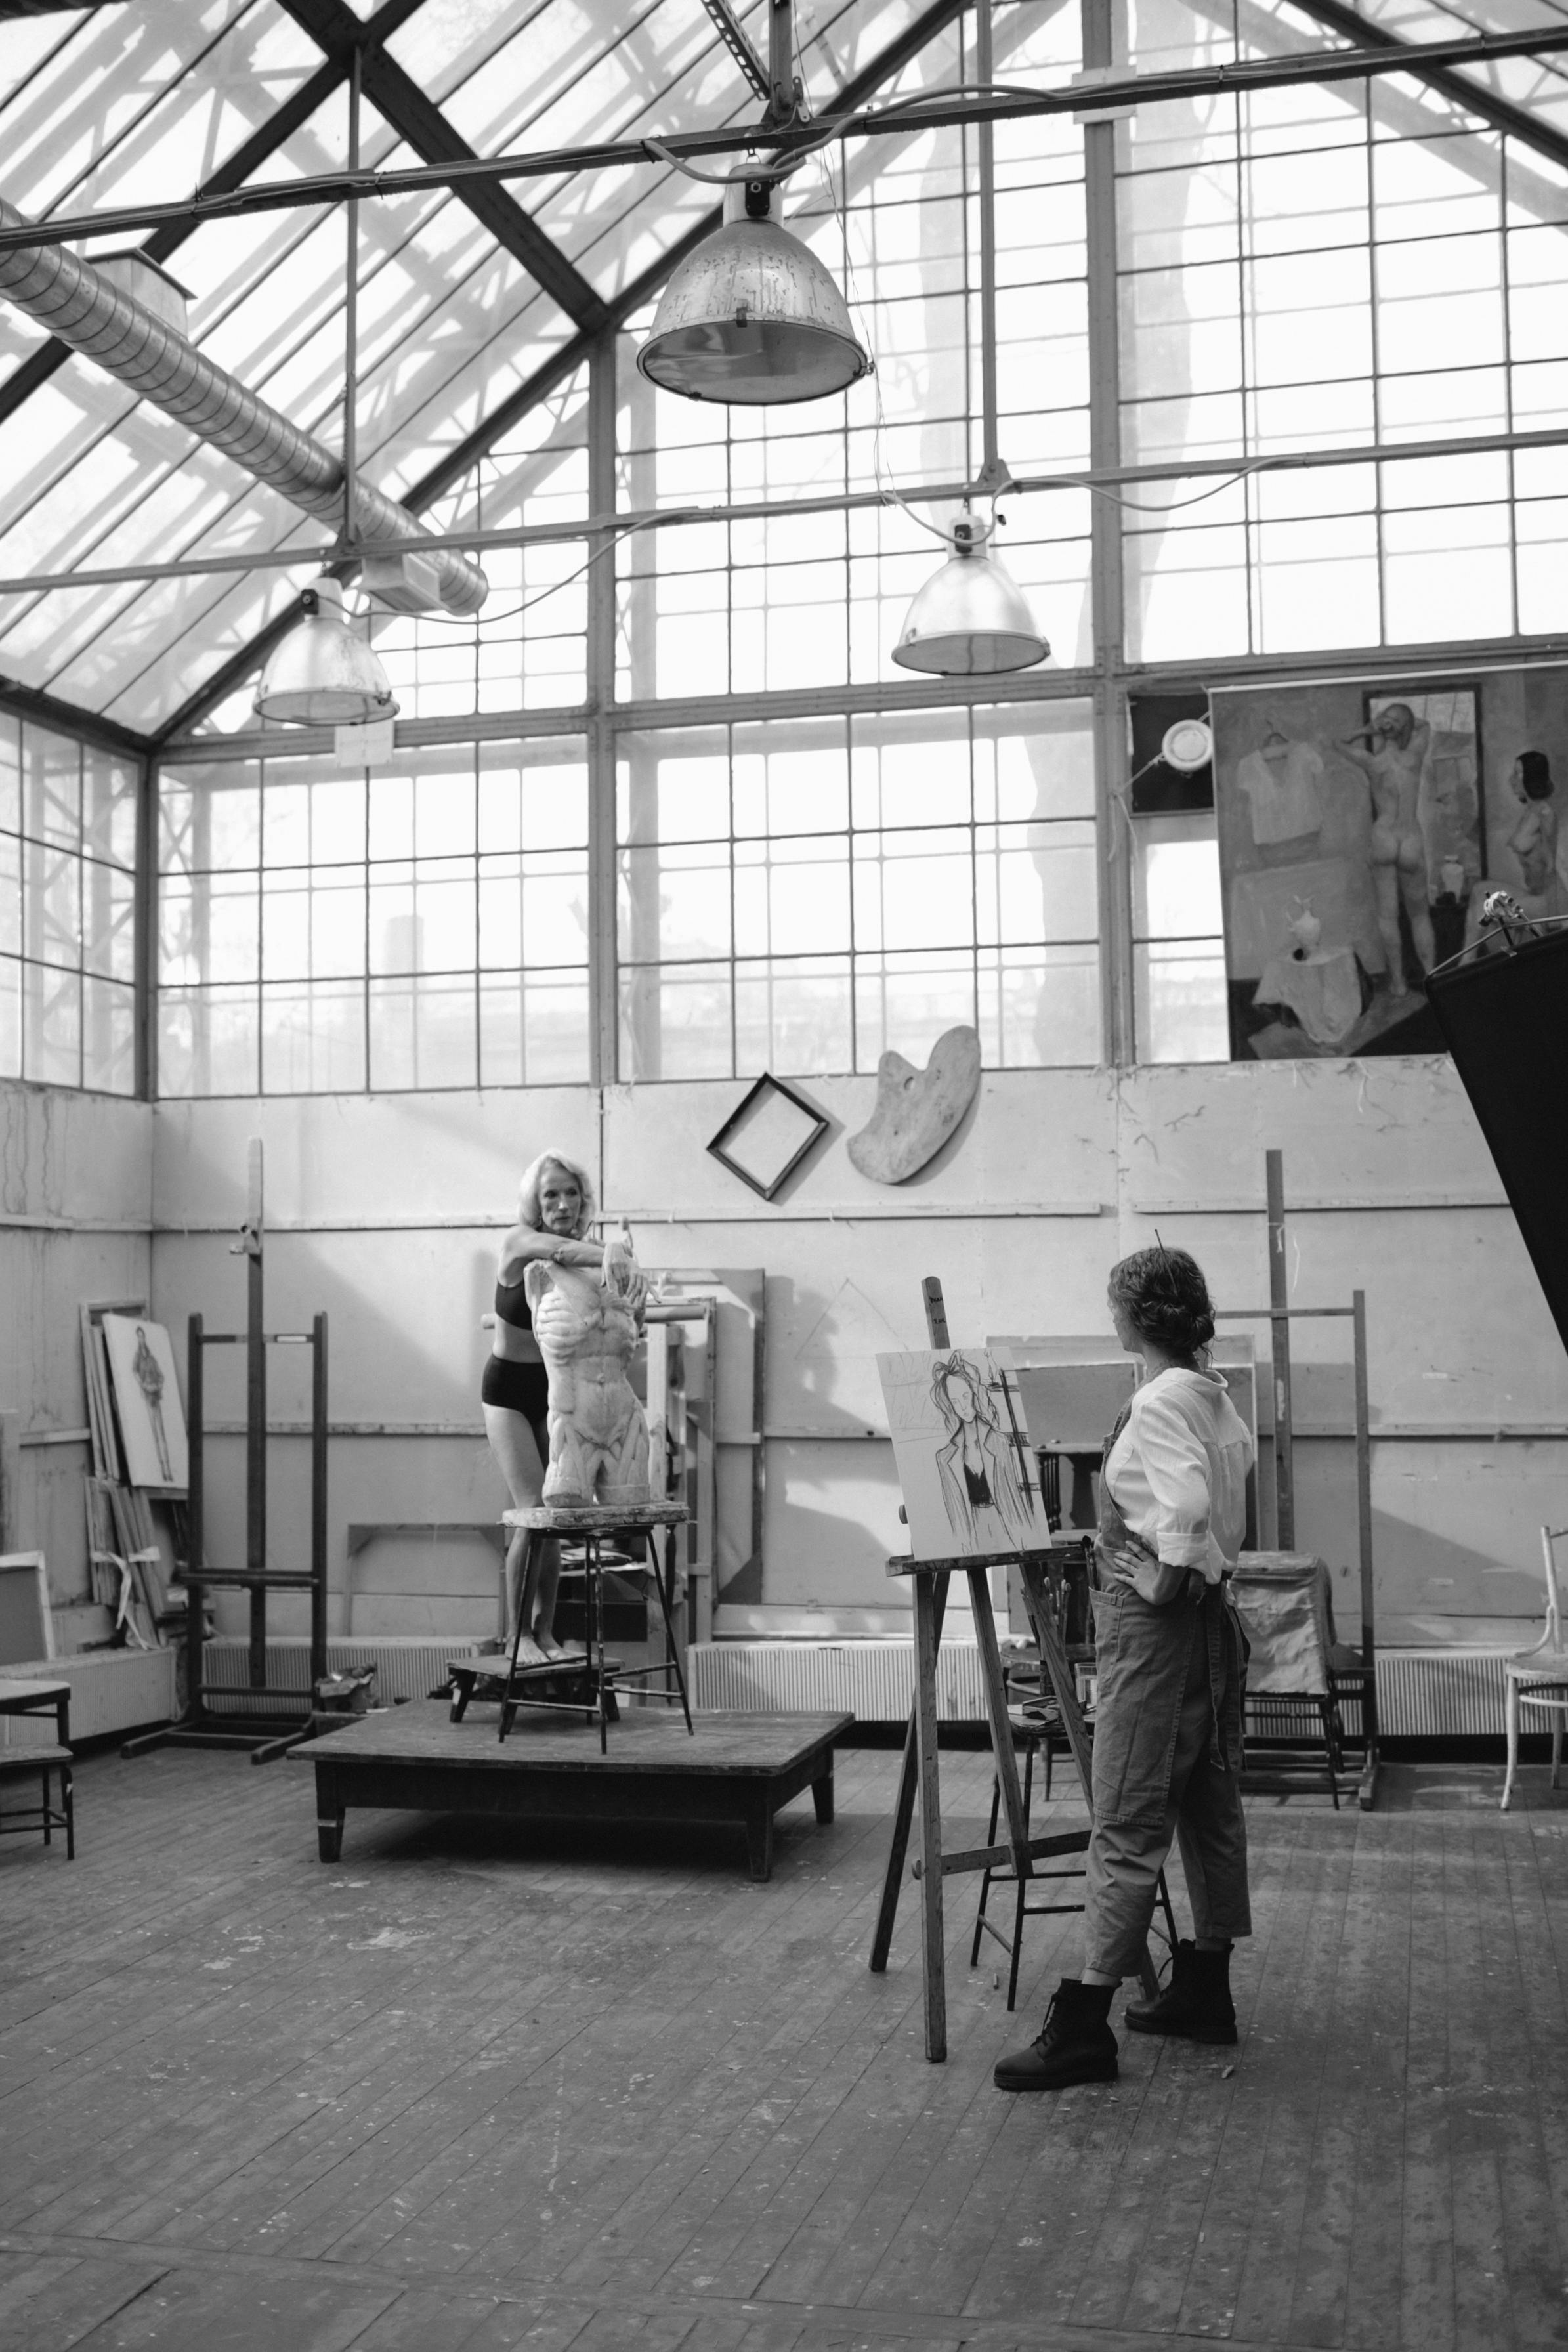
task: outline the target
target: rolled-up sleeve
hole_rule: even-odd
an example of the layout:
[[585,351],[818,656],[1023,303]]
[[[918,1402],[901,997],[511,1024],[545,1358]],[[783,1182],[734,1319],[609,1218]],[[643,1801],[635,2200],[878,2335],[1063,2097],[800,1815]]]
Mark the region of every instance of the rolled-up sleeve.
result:
[[1204,1446],[1184,1417],[1154,1389],[1139,1403],[1134,1413],[1134,1441],[1156,1515],[1155,1528],[1147,1536],[1162,1562],[1174,1566],[1203,1567],[1209,1557],[1211,1499],[1208,1461]]

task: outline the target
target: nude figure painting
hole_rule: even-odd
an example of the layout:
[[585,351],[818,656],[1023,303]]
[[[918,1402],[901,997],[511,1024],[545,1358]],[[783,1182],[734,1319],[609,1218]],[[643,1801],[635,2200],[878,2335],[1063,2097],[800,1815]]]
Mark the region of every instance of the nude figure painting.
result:
[[1231,1055],[1239,1060],[1441,1051],[1441,1041],[1424,991],[1427,973],[1462,944],[1469,904],[1484,863],[1483,684],[1422,679],[1407,685],[1349,680],[1221,692],[1213,695],[1217,827],[1224,900]]

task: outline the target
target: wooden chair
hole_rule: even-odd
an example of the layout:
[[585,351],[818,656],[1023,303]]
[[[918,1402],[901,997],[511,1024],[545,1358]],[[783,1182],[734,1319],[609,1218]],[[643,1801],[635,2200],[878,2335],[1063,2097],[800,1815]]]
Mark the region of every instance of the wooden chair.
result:
[[1568,1535],[1568,1528],[1553,1529],[1542,1526],[1542,1536],[1546,1596],[1545,1624],[1540,1640],[1532,1649],[1505,1659],[1507,1769],[1500,1809],[1509,1809],[1517,1771],[1521,1707],[1529,1706],[1550,1713],[1552,1719],[1552,1789],[1559,1789],[1565,1718],[1568,1715],[1568,1647],[1564,1646],[1553,1543]]

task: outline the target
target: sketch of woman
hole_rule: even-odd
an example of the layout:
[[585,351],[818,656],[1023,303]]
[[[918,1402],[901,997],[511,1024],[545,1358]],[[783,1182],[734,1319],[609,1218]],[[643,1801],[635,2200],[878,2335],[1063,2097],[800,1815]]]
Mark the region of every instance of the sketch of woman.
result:
[[162,1483],[173,1485],[173,1473],[162,1402],[165,1375],[148,1342],[144,1328],[140,1323],[137,1327],[137,1347],[132,1361],[132,1370],[143,1395],[158,1453]]
[[1009,1436],[1003,1431],[986,1381],[960,1352],[936,1362],[932,1374],[932,1397],[948,1433],[936,1458],[946,1513],[956,1537],[965,1550],[1003,1549],[1037,1540],[1033,1516],[1021,1487],[1019,1466]]

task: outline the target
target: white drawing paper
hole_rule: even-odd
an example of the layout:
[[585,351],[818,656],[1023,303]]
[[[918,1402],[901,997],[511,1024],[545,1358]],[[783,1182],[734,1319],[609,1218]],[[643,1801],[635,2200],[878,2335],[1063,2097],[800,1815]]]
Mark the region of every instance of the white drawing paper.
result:
[[1011,1364],[995,1349],[953,1349],[878,1356],[877,1360],[915,1559],[976,1558],[1049,1546],[1050,1538]]

